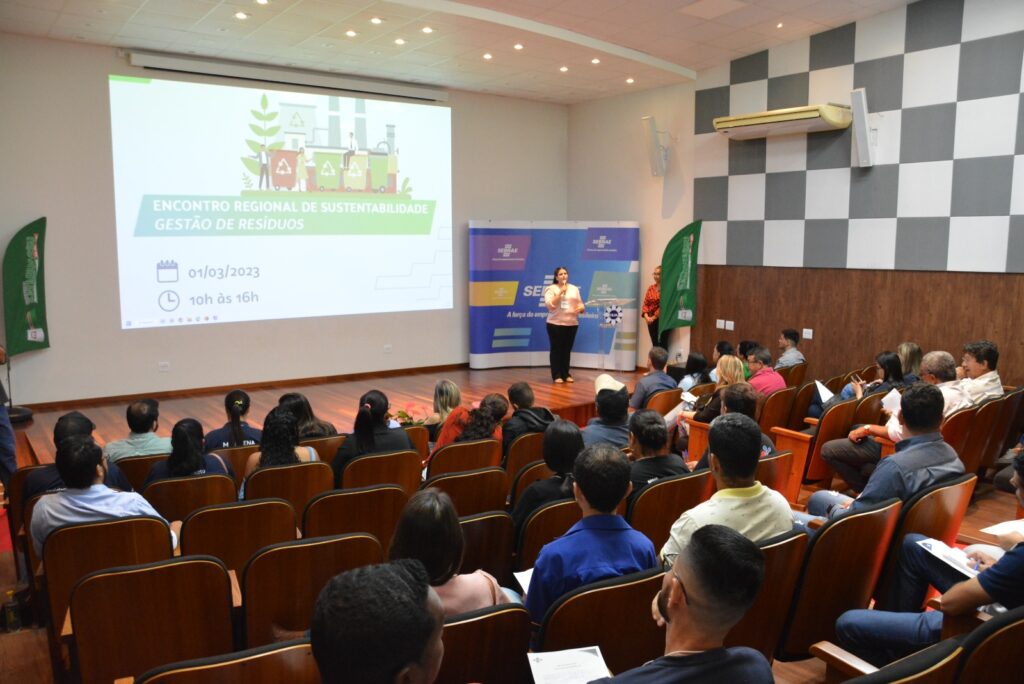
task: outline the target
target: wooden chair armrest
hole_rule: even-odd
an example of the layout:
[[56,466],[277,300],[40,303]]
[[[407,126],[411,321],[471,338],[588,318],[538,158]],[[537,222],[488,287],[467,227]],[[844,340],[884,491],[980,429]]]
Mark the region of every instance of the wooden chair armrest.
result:
[[231,585],[232,603],[233,608],[240,608],[242,605],[242,596],[236,572],[234,569],[229,569],[228,573]]
[[806,512],[806,504],[795,502],[790,502],[790,506],[791,510],[799,512]]
[[[772,434],[778,437],[790,438],[802,442],[809,444],[813,438],[813,436],[802,432],[780,427],[773,427],[771,430]],[[776,446],[778,449],[778,443],[776,439]]]
[[[993,617],[987,613],[975,611],[962,615],[954,615],[944,614],[943,618],[942,633],[942,639],[945,639],[964,634],[972,631],[981,624]],[[939,598],[933,597],[927,601],[927,607],[941,611],[941,602]]]
[[805,524],[809,529],[814,530],[818,529],[825,524],[826,520],[819,518],[812,518]]
[[65,638],[73,636],[73,631],[70,610],[70,608],[68,608],[65,614],[64,622],[60,634],[61,638]]
[[876,672],[878,668],[848,652],[837,645],[827,641],[821,641],[811,645],[809,650],[810,654],[826,664],[826,681],[839,681]]
[[818,418],[809,417],[805,417],[803,422],[808,425],[817,426],[820,422]]

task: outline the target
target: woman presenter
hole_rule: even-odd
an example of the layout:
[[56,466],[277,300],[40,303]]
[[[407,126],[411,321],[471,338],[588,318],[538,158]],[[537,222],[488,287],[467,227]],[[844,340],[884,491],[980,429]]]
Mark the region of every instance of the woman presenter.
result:
[[547,325],[550,347],[550,365],[553,382],[560,384],[574,381],[569,372],[571,351],[578,328],[578,315],[584,311],[585,307],[578,288],[574,285],[568,283],[568,271],[563,267],[557,267],[554,272],[554,283],[545,289],[544,300],[548,309]]

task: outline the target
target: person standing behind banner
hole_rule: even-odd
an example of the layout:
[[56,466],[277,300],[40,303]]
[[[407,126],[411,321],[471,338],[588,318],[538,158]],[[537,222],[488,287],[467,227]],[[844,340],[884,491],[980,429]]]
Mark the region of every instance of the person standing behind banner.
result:
[[658,330],[660,315],[660,298],[661,266],[657,265],[653,272],[654,283],[647,289],[642,306],[642,316],[648,327],[650,338],[653,346],[658,346],[668,350],[667,342],[668,330],[659,336]]
[[568,282],[568,270],[563,267],[556,267],[554,274],[554,283],[544,290],[544,300],[549,312],[547,320],[547,329],[550,346],[550,363],[552,379],[556,383],[575,382],[569,372],[571,352],[578,328],[578,316],[585,308],[579,289]]

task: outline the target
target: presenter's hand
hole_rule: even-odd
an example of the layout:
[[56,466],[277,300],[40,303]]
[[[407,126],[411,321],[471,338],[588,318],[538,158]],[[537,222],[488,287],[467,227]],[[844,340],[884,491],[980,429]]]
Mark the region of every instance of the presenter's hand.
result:
[[576,312],[577,310],[577,313],[583,313],[585,310],[585,305],[581,303],[577,306]]

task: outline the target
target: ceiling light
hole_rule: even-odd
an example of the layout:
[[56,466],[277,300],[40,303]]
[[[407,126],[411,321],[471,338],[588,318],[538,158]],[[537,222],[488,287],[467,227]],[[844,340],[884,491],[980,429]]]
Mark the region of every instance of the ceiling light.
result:
[[565,72],[566,72],[569,70],[567,66],[561,66],[559,70],[564,73]]
[[634,78],[630,77],[626,79],[626,83],[629,84],[633,84],[634,82]]
[[398,38],[394,40],[395,45],[400,45],[400,46],[405,44],[407,42],[402,38]]
[[513,46],[515,50],[521,50],[525,47],[520,43],[517,43]]
[[257,5],[267,5],[269,4],[269,0],[255,0]]
[[375,16],[370,19],[370,22],[373,24],[378,25],[383,23],[383,20],[380,18]]
[[248,18],[249,16],[248,14],[242,11],[237,11],[234,16],[238,19],[240,20],[244,20]]
[[350,29],[345,32],[346,37],[355,37],[358,35],[356,31]]
[[491,60],[492,58],[492,54],[490,53],[485,53],[481,56],[486,60]]
[[783,28],[783,23],[781,22],[780,21],[777,25],[777,29],[779,29]]
[[595,65],[600,64],[600,59],[598,58],[593,58],[591,61],[591,63]]
[[424,26],[421,30],[424,34],[429,34],[433,33],[433,28],[429,26]]

